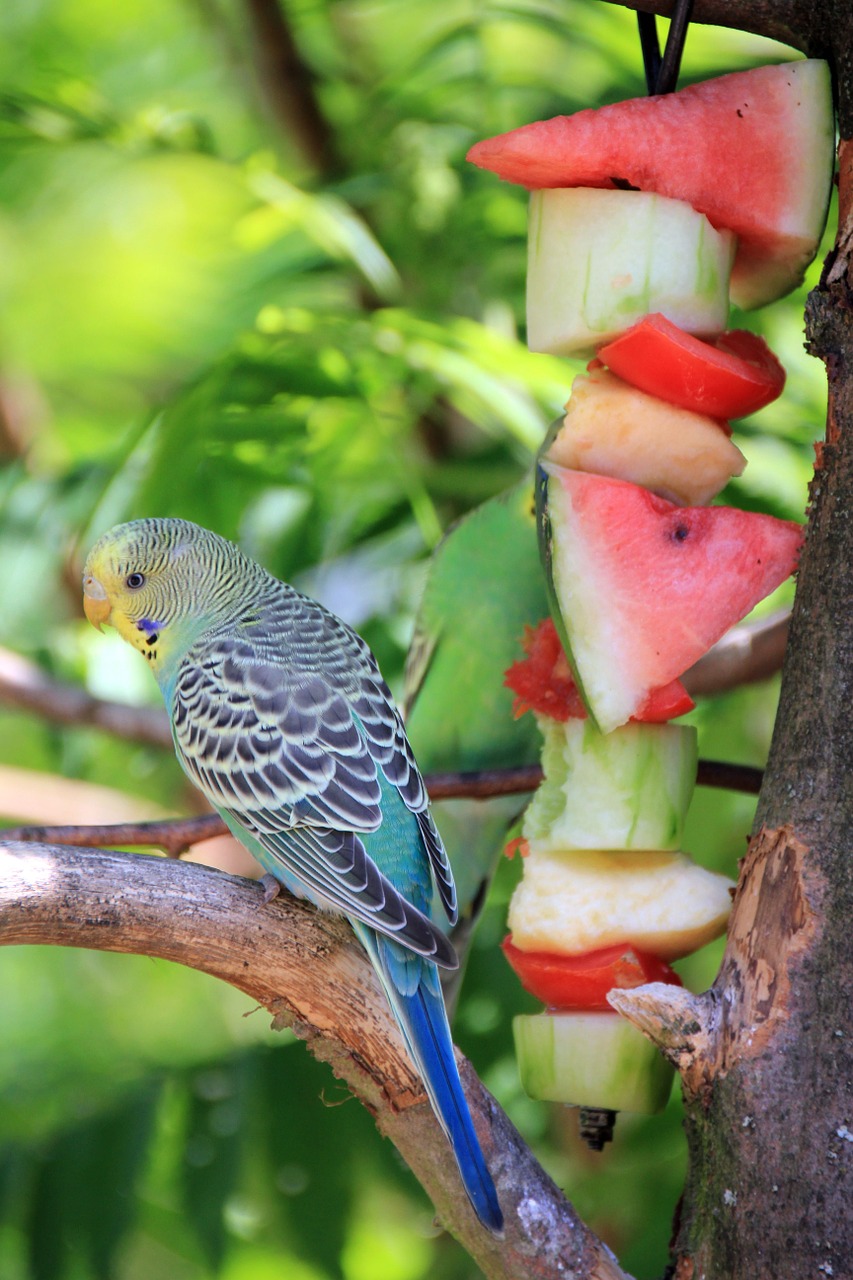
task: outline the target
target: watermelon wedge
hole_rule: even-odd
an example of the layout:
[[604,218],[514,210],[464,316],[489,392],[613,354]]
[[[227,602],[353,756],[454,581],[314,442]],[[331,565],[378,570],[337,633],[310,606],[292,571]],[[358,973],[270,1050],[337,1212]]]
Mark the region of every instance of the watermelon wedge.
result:
[[732,626],[795,570],[803,534],[801,525],[762,514],[724,507],[680,507],[630,482],[572,470],[542,460],[538,465],[537,498],[541,549],[557,622],[576,681],[592,720],[605,733],[626,722],[642,705],[650,690],[677,678]]
[[708,218],[714,227],[734,231],[739,241],[731,283],[731,298],[740,307],[751,308],[771,301],[796,287],[817,250],[827,214],[834,158],[834,126],[829,68],[825,62],[813,59],[733,73],[663,96],[635,99],[530,124],[474,145],[467,159],[505,179],[531,188],[585,187],[605,188],[630,186],[687,202]]

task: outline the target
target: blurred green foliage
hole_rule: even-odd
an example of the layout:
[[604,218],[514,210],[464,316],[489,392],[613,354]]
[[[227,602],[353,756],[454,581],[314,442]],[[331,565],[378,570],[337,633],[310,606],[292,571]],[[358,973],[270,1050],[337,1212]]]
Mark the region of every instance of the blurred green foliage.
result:
[[[271,94],[251,32],[250,5],[219,0],[4,0],[0,19],[0,641],[104,695],[135,701],[156,697],[141,663],[81,623],[77,585],[82,552],[109,523],[144,514],[182,514],[238,539],[274,571],[321,598],[363,631],[398,692],[430,552],[453,521],[521,479],[578,366],[527,353],[522,343],[526,216],[525,194],[465,165],[464,152],[475,139],[530,120],[644,92],[633,15],[594,0],[282,0],[285,22],[309,71],[326,145],[309,145]],[[297,1280],[454,1280],[475,1274],[468,1258],[434,1227],[425,1197],[359,1106],[288,1036],[274,1035],[239,995],[203,977],[140,958],[0,948],[0,1274],[6,1280],[260,1280],[285,1274]],[[497,952],[517,866],[502,859],[472,950],[456,1019],[457,1038],[552,1173],[638,1278],[660,1275],[685,1163],[676,1097],[662,1119],[620,1118],[613,1149],[594,1157],[578,1146],[572,1113],[530,1102],[520,1092],[510,1046],[510,1016],[529,1005]],[[790,371],[786,396],[737,432],[752,465],[726,496],[735,502],[799,519],[824,409],[820,370],[802,351],[802,291],[760,315],[734,320],[764,331]],[[0,761],[117,788],[177,811],[189,802],[174,761],[154,750],[1,712]],[[694,712],[704,755],[761,764],[767,750],[776,694],[773,685],[722,697]],[[697,793],[687,846],[708,864],[733,874],[752,816],[748,799]],[[782,47],[727,31],[691,30],[682,80],[790,56]],[[455,803],[441,813],[455,845],[492,864],[514,806],[494,807],[486,829],[477,805]],[[710,947],[681,966],[697,989],[712,980],[720,947]],[[477,595],[465,616],[476,644]]]

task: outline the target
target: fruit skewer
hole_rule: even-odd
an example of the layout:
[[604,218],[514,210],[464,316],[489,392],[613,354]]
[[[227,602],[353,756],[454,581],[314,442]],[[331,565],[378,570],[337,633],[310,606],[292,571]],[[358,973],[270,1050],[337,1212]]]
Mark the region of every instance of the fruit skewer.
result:
[[730,296],[741,305],[760,305],[794,287],[817,248],[826,210],[832,165],[830,96],[826,65],[813,60],[723,77],[664,98],[642,99],[526,127],[476,145],[468,158],[532,189],[528,268],[528,338],[532,350],[594,357],[587,374],[575,380],[565,416],[546,438],[536,471],[540,544],[556,628],[527,638],[528,656],[506,674],[520,707],[533,709],[543,735],[543,783],[524,819],[524,875],[511,903],[506,954],[525,986],[549,1006],[547,1013],[516,1018],[516,1042],[523,1083],[533,1096],[610,1109],[656,1110],[668,1097],[672,1072],[642,1035],[607,1008],[605,988],[678,979],[668,964],[724,930],[731,882],[697,866],[678,847],[695,771],[695,730],[652,722],[680,714],[678,676],[795,568],[802,530],[788,521],[708,504],[745,465],[725,418],[753,413],[782,390],[785,372],[756,335],[725,332]]

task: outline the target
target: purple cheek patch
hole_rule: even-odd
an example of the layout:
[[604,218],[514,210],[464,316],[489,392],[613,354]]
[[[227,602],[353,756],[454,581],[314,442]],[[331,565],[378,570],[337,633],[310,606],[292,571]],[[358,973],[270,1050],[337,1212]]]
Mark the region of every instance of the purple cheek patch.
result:
[[149,636],[155,635],[161,630],[162,624],[147,618],[142,618],[136,622],[137,629],[145,633]]

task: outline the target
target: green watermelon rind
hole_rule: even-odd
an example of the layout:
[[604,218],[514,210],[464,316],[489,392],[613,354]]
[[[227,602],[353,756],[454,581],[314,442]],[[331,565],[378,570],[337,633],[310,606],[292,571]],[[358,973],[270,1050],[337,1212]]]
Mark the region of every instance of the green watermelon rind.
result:
[[601,716],[601,704],[598,698],[589,694],[588,687],[589,681],[576,654],[572,636],[577,634],[577,626],[568,627],[564,614],[565,601],[571,593],[559,589],[557,585],[557,572],[554,559],[555,538],[551,503],[549,499],[549,489],[552,478],[541,458],[537,460],[535,483],[535,504],[540,556],[544,572],[547,596],[552,617],[580,696],[592,724],[602,732],[607,732],[626,721],[635,708],[630,698],[631,705],[623,716],[619,711],[611,723]]

